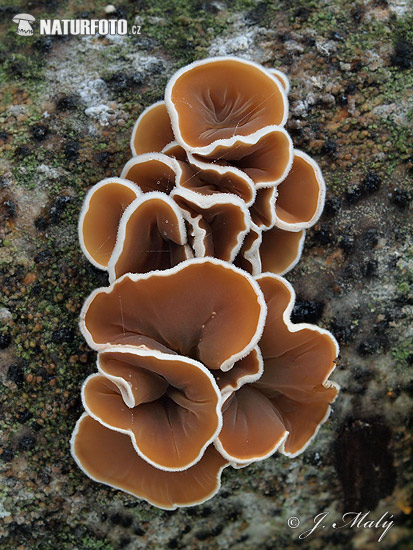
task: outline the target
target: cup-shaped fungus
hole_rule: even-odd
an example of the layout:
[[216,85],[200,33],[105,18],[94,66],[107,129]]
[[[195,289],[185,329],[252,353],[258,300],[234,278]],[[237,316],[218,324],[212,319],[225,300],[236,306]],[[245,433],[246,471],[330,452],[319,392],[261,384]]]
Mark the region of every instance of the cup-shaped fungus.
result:
[[88,343],[93,349],[101,350],[109,345],[120,344],[146,347],[147,349],[179,354],[199,361],[209,369],[229,370],[237,360],[242,359],[254,348],[262,333],[266,312],[266,307],[260,290],[256,282],[246,273],[225,262],[210,258],[188,260],[171,269],[145,274],[125,274],[109,287],[95,290],[86,301],[81,314],[80,327]]
[[295,150],[293,163],[290,171],[285,179],[280,184],[277,189],[278,193],[275,210],[276,218],[276,225],[281,228],[292,231],[297,231],[308,228],[315,224],[320,216],[324,206],[325,192],[325,184],[318,164],[310,157],[301,151]]
[[[262,232],[262,239],[259,249],[259,253],[262,272],[270,272],[275,274],[282,275],[291,270],[298,262],[301,256],[304,244],[305,236],[305,231],[287,231],[276,227],[270,229]],[[253,273],[255,276],[259,273]]]
[[[285,179],[291,167],[293,160],[293,145],[290,137],[284,129],[277,126],[267,126],[250,135],[233,138],[233,143],[231,147],[216,146],[212,157],[215,164],[234,166],[247,174],[254,183],[256,188],[269,187],[276,185]],[[193,154],[188,160],[202,158]]]
[[95,290],[85,302],[79,326],[87,342],[98,354],[98,373],[90,375],[82,387],[82,399],[86,412],[78,421],[71,440],[72,453],[80,468],[92,479],[135,495],[161,508],[170,509],[202,503],[218,491],[222,469],[230,464],[236,469],[269,456],[277,450],[289,456],[296,456],[307,447],[328,415],[339,388],[329,380],[339,348],[330,332],[308,324],[293,324],[290,319],[295,297],[292,287],[280,276],[295,266],[301,256],[306,230],[316,223],[324,205],[325,185],[317,162],[295,148],[284,126],[287,119],[289,82],[285,74],[236,57],[219,57],[197,61],[179,70],[168,82],[164,99],[145,109],[136,121],[130,142],[133,158],[124,166],[120,178],[107,179],[93,187],[86,197],[79,224],[81,247],[92,264],[109,272],[110,287]]
[[121,177],[131,181],[138,185],[141,190],[145,193],[153,191],[157,191],[169,194],[175,186],[177,181],[182,175],[182,170],[177,160],[161,153],[147,153],[132,158],[125,165],[121,173]]
[[192,247],[196,257],[210,256],[227,261],[232,262],[237,254],[250,227],[250,217],[247,209],[243,201],[234,195],[226,194],[203,195],[181,188],[176,188],[171,195],[180,208],[185,219],[191,228],[189,235],[192,240]]
[[118,230],[116,245],[108,265],[110,283],[127,272],[144,273],[155,270],[168,269],[191,257],[189,247],[186,246],[186,231],[183,217],[178,206],[169,196],[159,192],[152,192],[143,195],[130,204],[121,218]]
[[250,206],[254,201],[256,192],[253,180],[244,172],[236,167],[207,162],[201,157],[188,154],[187,160],[190,164],[192,171],[180,183],[181,186],[202,194],[227,193],[236,195],[243,200],[246,206]]
[[190,467],[200,460],[205,450],[218,434],[222,425],[221,412],[221,395],[212,375],[203,365],[196,361],[182,356],[149,351],[127,346],[116,346],[105,350],[99,354],[98,365],[101,374],[93,374],[86,379],[82,389],[82,400],[87,413],[108,428],[130,435],[135,450],[145,460],[157,468],[169,471],[183,470]]
[[259,65],[236,57],[216,57],[195,62],[177,71],[167,84],[165,95],[165,102],[170,116],[175,138],[187,151],[210,157],[218,145],[222,148],[230,148],[240,136],[248,136],[267,126],[273,125],[280,126],[286,123],[288,112],[288,102],[286,94],[278,78]]
[[163,509],[172,510],[178,507],[189,506],[199,504],[213,497],[219,491],[221,472],[229,464],[215,449],[212,445],[208,447],[200,461],[190,468],[183,471],[173,472],[160,470],[149,464],[137,454],[128,435],[109,429],[85,413],[76,424],[71,441],[72,454],[78,465],[87,476],[94,480],[124,491]]
[[141,190],[134,184],[127,180],[115,177],[103,180],[91,188],[85,198],[79,220],[79,240],[84,254],[92,264],[101,269],[106,269],[114,248],[120,219],[125,210],[135,199],[141,195]]
[[295,300],[294,289],[283,279],[275,275],[264,274],[257,278],[266,300],[268,311],[265,327],[259,344],[264,364],[263,374],[256,382],[243,386],[237,392],[230,393],[223,406],[223,426],[216,443],[217,448],[228,460],[241,464],[264,459],[278,449],[288,456],[296,456],[306,448],[330,414],[330,404],[337,396],[338,386],[327,379],[335,366],[335,360],[338,354],[338,345],[330,332],[308,324],[291,324],[290,316]]
[[169,117],[164,101],[160,101],[145,109],[138,118],[133,129],[130,144],[133,156],[139,155],[144,153],[159,152],[170,142],[174,139]]

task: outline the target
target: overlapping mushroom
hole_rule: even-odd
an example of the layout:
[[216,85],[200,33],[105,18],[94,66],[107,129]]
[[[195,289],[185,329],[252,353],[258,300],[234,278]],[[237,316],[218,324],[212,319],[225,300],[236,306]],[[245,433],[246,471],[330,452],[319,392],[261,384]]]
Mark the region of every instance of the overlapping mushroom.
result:
[[97,267],[108,272],[110,286],[95,290],[84,305],[79,326],[90,347],[98,352],[97,371],[86,379],[81,392],[85,410],[72,435],[72,454],[82,470],[93,479],[125,491],[164,509],[193,505],[212,497],[219,489],[221,472],[228,465],[238,467],[266,458],[277,450],[292,457],[304,450],[328,416],[339,387],[328,381],[339,349],[331,333],[308,324],[293,325],[289,319],[294,302],[294,289],[280,276],[292,268],[301,256],[306,229],[315,224],[324,206],[325,184],[315,160],[295,149],[284,127],[288,114],[288,79],[281,73],[235,57],[219,57],[196,62],[178,71],[166,86],[165,99],[144,110],[135,124],[131,141],[132,156],[119,176],[98,182],[86,195],[79,222],[79,239],[86,257]]

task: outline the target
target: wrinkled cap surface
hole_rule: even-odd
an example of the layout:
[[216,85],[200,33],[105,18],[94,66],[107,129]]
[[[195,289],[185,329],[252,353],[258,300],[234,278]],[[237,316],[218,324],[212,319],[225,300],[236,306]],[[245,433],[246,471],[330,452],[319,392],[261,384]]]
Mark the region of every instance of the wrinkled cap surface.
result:
[[264,372],[257,381],[246,385],[230,395],[223,405],[223,426],[216,443],[217,447],[227,459],[241,464],[266,458],[278,448],[287,455],[295,456],[304,450],[328,416],[331,403],[337,395],[338,387],[326,379],[334,368],[338,349],[336,342],[330,333],[312,325],[301,324],[293,325],[289,319],[294,300],[293,288],[284,280],[274,275],[262,275],[257,278],[265,297],[268,309],[267,321],[259,344],[264,362]]
[[219,391],[210,372],[199,363],[181,356],[150,352],[124,346],[120,348],[110,348],[99,355],[98,363],[101,374],[91,375],[86,381],[82,389],[83,404],[88,413],[107,427],[130,435],[135,448],[139,455],[155,467],[166,470],[183,470],[195,464],[202,456],[206,448],[215,438],[221,427],[221,399]]
[[144,195],[134,201],[123,214],[119,226],[116,246],[108,266],[109,273],[111,282],[128,272],[137,273],[144,273],[154,270],[168,269],[187,259],[186,234],[183,217],[177,205],[169,197],[162,193],[152,192]]
[[180,207],[185,219],[192,228],[188,232],[192,237],[192,245],[196,257],[210,256],[227,261],[232,262],[238,252],[250,226],[250,217],[243,201],[234,195],[226,194],[216,194],[203,196],[186,189],[177,189],[172,192],[173,199]]
[[219,139],[230,143],[234,136],[247,136],[266,126],[284,124],[287,116],[287,100],[286,95],[278,79],[257,64],[233,57],[213,58],[196,62],[178,71],[169,82],[166,89],[165,102],[170,115],[175,137],[187,150],[204,154],[209,152],[209,146]]
[[124,275],[109,287],[95,290],[86,302],[82,311],[80,327],[90,346],[96,350],[112,344],[143,345],[151,349],[175,353],[198,360],[209,368],[227,370],[237,360],[248,354],[256,344],[261,334],[266,312],[265,304],[258,286],[252,278],[229,264],[213,259],[198,259],[185,261],[172,269],[143,275]]

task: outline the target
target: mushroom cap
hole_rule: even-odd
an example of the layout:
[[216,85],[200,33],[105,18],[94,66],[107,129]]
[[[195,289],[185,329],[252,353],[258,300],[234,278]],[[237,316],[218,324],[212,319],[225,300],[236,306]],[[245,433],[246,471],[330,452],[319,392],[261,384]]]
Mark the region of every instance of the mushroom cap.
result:
[[259,344],[264,362],[264,372],[258,380],[244,386],[229,395],[222,408],[223,426],[215,444],[226,459],[238,464],[249,463],[266,458],[278,449],[288,456],[296,456],[306,448],[330,413],[330,404],[337,396],[338,386],[327,379],[335,366],[334,362],[338,352],[338,346],[333,336],[327,331],[310,324],[291,324],[290,317],[295,298],[294,291],[287,281],[275,275],[264,274],[256,278],[265,296],[268,309],[267,321]]
[[234,194],[242,199],[247,207],[254,203],[256,192],[253,180],[243,171],[235,167],[227,165],[223,165],[208,161],[202,157],[196,156],[188,153],[187,159],[189,163],[194,170],[194,174],[186,181],[181,182],[180,185],[187,188],[202,194],[223,193]]
[[264,187],[275,186],[284,180],[291,168],[293,160],[293,146],[291,138],[284,128],[275,125],[262,128],[254,133],[247,136],[233,136],[231,147],[216,146],[211,156],[218,165],[228,163],[246,173],[253,181],[257,189]]
[[331,410],[330,403],[334,401],[339,389],[338,385],[328,380],[335,367],[335,361],[339,351],[338,343],[330,332],[314,325],[305,323],[293,324],[290,319],[295,300],[295,292],[291,285],[283,278],[273,274],[262,274],[257,280],[264,294],[268,308],[268,315],[260,345],[264,361],[264,374],[253,386],[269,399],[278,412],[289,434],[279,450],[289,456],[296,456],[305,450],[329,415]]
[[206,451],[201,460],[192,467],[181,472],[170,472],[157,469],[138,456],[133,446],[129,436],[107,428],[85,413],[78,421],[73,432],[71,440],[71,453],[80,469],[90,478],[114,488],[122,490],[136,497],[141,498],[162,509],[173,510],[179,507],[199,504],[213,497],[219,491],[221,472],[229,464],[211,445]]
[[305,229],[297,232],[286,231],[277,227],[273,227],[267,231],[262,232],[261,244],[258,251],[262,268],[262,272],[269,272],[280,275],[283,275],[295,267],[301,256],[304,245],[305,237]]
[[32,22],[36,21],[35,20],[35,17],[29,14],[18,14],[13,17],[13,22],[17,23],[21,20]]
[[168,113],[164,101],[158,101],[158,102],[146,108],[141,114],[134,125],[130,142],[131,151],[133,156],[153,152],[159,152],[170,142],[174,139],[174,137]]
[[111,282],[128,272],[139,273],[144,273],[155,270],[167,269],[174,266],[188,258],[186,246],[186,231],[183,217],[179,208],[169,196],[159,192],[151,192],[143,195],[130,204],[120,220],[116,244],[108,264],[109,280]]
[[272,455],[282,444],[289,435],[277,411],[265,396],[251,385],[247,384],[243,386],[237,391],[230,394],[222,407],[223,427],[215,443],[216,448],[226,459],[239,465],[246,464],[262,460]]
[[170,116],[175,138],[187,151],[207,156],[219,145],[223,148],[232,146],[234,137],[249,135],[266,126],[273,125],[281,126],[285,124],[288,114],[288,102],[286,94],[278,78],[259,65],[243,59],[228,56],[205,59],[195,62],[177,71],[168,83],[165,93],[165,102]]
[[181,356],[148,351],[128,346],[114,346],[106,349],[99,354],[98,361],[99,374],[93,374],[87,378],[82,388],[82,400],[86,412],[105,426],[109,428],[129,435],[136,451],[142,458],[157,468],[168,471],[177,471],[187,469],[199,461],[206,449],[219,433],[222,424],[221,411],[221,394],[211,373],[201,363]]
[[173,158],[161,153],[146,153],[141,155],[134,157],[127,162],[121,173],[121,177],[131,181],[138,185],[141,190],[145,193],[153,191],[159,191],[168,194],[175,187],[177,179],[182,176],[182,170],[178,161]]
[[117,177],[104,179],[92,187],[85,197],[79,219],[78,230],[80,244],[83,252],[90,262],[99,269],[106,269],[115,245],[119,222],[125,209],[142,193],[139,187],[127,180]]
[[294,150],[294,156],[291,169],[286,178],[282,181],[278,187],[278,195],[275,208],[276,220],[276,225],[281,228],[291,231],[297,231],[308,228],[315,224],[321,215],[324,205],[326,188],[321,171],[317,163],[310,156],[303,152],[298,150]]
[[262,333],[266,312],[266,306],[258,286],[251,276],[228,263],[212,258],[186,260],[171,269],[143,274],[125,274],[108,287],[95,290],[86,301],[81,313],[80,328],[90,347],[97,350],[116,344],[143,346],[149,349],[179,354],[199,361],[210,369],[229,370],[235,362],[245,356],[255,347]]

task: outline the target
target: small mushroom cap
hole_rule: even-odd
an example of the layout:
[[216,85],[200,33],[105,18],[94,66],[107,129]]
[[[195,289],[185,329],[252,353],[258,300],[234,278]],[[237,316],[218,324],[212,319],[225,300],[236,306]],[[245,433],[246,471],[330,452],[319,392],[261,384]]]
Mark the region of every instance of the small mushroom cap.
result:
[[335,367],[335,360],[338,354],[338,345],[331,333],[313,325],[303,323],[299,324],[291,324],[290,317],[295,299],[294,290],[286,280],[274,275],[265,274],[257,277],[268,306],[268,315],[260,345],[264,361],[264,372],[262,377],[252,386],[266,396],[278,413],[289,433],[280,450],[290,456],[295,456],[303,451],[313,439],[322,423],[327,419],[330,412],[330,404],[337,396],[338,386],[327,379]]
[[304,245],[305,237],[305,230],[296,232],[286,231],[277,227],[274,227],[269,230],[262,232],[262,241],[259,250],[260,259],[263,272],[269,272],[280,275],[283,275],[292,269],[298,262],[301,256]]
[[13,17],[13,22],[17,23],[22,20],[26,21],[33,22],[35,21],[35,17],[29,14],[19,14]]
[[237,391],[229,395],[222,408],[223,420],[223,426],[218,438],[215,443],[217,449],[227,460],[241,464],[249,463],[265,459],[276,451],[287,437],[288,433],[277,411],[270,402],[261,392],[248,384],[243,386]]
[[186,240],[186,232],[183,218],[178,206],[165,193],[152,192],[143,195],[130,204],[124,213],[120,221],[116,245],[108,265],[109,277],[110,282],[129,272],[138,273],[144,273],[154,270],[168,269],[187,259]]
[[136,454],[129,436],[106,428],[88,415],[84,414],[77,423],[71,439],[71,447],[72,455],[80,468],[90,478],[143,499],[160,508],[170,510],[180,507],[199,504],[213,497],[219,491],[221,472],[229,463],[216,451],[212,445],[208,448],[200,461],[192,467],[181,472],[167,472],[155,468]]
[[293,160],[293,145],[290,136],[283,128],[276,126],[267,126],[248,136],[234,136],[231,147],[224,147],[217,145],[209,157],[215,159],[216,164],[229,164],[243,171],[254,181],[256,188],[269,187],[276,185],[284,180],[290,170]]
[[87,378],[82,389],[83,404],[87,413],[107,427],[130,435],[136,452],[148,462],[157,468],[169,471],[184,470],[199,461],[205,450],[218,434],[221,428],[221,395],[212,375],[204,366],[197,362],[181,356],[146,351],[126,346],[117,346],[107,349],[99,355],[98,364],[101,374],[93,374]]
[[165,101],[170,117],[176,140],[188,151],[208,156],[218,144],[231,147],[234,136],[247,136],[266,126],[273,125],[285,125],[288,113],[288,101],[284,90],[277,78],[259,65],[239,58],[227,56],[207,59],[195,62],[177,71],[166,86]]
[[224,457],[237,464],[249,463],[268,457],[277,449],[290,456],[295,456],[305,449],[329,414],[330,404],[337,396],[338,386],[327,380],[334,367],[334,362],[338,352],[337,343],[329,332],[309,324],[291,324],[290,317],[295,298],[294,291],[287,281],[275,275],[264,274],[256,278],[265,296],[268,309],[267,321],[259,344],[264,362],[264,372],[257,381],[243,386],[235,392],[229,394],[222,408],[223,426],[215,445]]
[[320,216],[324,206],[325,194],[325,184],[318,164],[310,157],[301,151],[295,150],[293,163],[290,171],[286,178],[282,181],[278,187],[278,195],[276,205],[276,225],[281,228],[292,231],[296,231],[308,228],[315,224]]
[[250,227],[250,217],[247,209],[243,201],[234,195],[222,194],[202,195],[183,188],[176,188],[171,195],[182,211],[186,220],[192,226],[193,246],[196,257],[212,256],[226,261],[233,262]]
[[257,284],[250,276],[230,264],[211,258],[188,260],[171,269],[142,275],[134,274],[124,275],[107,288],[96,289],[86,301],[81,314],[80,328],[89,345],[94,349],[102,349],[109,345],[119,344],[139,346],[145,345],[147,349],[152,349],[175,353],[197,360],[209,368],[227,370],[238,360],[247,355],[256,345],[262,332],[266,311],[264,300]]
[[100,269],[106,269],[115,245],[119,222],[121,217],[127,206],[135,200],[141,193],[140,189],[134,184],[122,178],[106,178],[91,188],[85,198],[80,216],[78,229],[80,245],[85,255],[91,263]]
[[177,178],[181,178],[181,169],[179,164],[175,159],[161,153],[147,153],[132,158],[125,165],[121,173],[121,177],[131,181],[138,185],[141,190],[145,193],[153,191],[159,191],[168,194],[175,187]]
[[174,137],[168,113],[164,101],[160,101],[145,109],[138,118],[133,129],[130,144],[132,153],[134,156],[146,153],[155,152],[160,152],[170,142],[174,139]]

